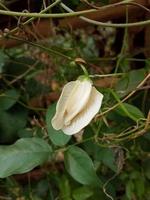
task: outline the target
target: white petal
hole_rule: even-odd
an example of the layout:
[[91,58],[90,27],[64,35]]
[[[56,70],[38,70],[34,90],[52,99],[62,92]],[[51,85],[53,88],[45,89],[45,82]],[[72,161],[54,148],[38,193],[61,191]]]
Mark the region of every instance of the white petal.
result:
[[95,115],[96,115],[100,108],[102,103],[103,95],[99,92],[93,87],[92,86],[92,91],[88,102],[85,108],[72,120],[70,125],[68,126],[64,126],[62,129],[64,133],[68,135],[72,135],[79,132],[81,130],[90,123],[90,122]]
[[85,107],[90,97],[90,94],[92,89],[92,85],[91,81],[87,80],[82,81],[78,80],[77,80],[71,93],[68,99],[67,98],[65,113],[65,125],[69,125],[70,124],[72,119]]
[[52,120],[51,121],[53,128],[57,130],[61,129],[64,125],[64,117],[65,109],[65,105],[69,96],[71,93],[73,89],[75,84],[76,84],[76,81],[72,81],[68,83],[64,86],[64,87],[61,94],[56,106],[56,113]]

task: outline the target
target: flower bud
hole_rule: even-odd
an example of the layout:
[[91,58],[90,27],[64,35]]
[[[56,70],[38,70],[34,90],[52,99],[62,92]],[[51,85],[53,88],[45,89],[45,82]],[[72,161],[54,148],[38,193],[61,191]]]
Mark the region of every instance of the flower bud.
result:
[[63,132],[68,135],[72,135],[77,133],[83,129],[84,127],[88,125],[93,118],[98,112],[100,108],[102,103],[103,95],[92,86],[92,81],[86,78],[79,78],[78,80],[67,83],[64,87],[61,94],[56,106],[56,112],[51,122],[54,129],[58,130],[62,129]]

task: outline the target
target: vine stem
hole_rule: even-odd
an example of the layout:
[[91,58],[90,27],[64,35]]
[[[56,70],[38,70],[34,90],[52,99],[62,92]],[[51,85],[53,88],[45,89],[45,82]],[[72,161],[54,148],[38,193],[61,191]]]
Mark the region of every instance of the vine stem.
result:
[[120,76],[126,75],[126,73],[117,73],[115,74],[106,74],[98,75],[100,74],[89,75],[90,78],[102,78],[107,77]]
[[87,76],[89,76],[88,72],[85,67],[84,65],[80,64],[79,65],[83,71],[85,76],[89,77]]
[[[61,2],[61,0],[56,0],[55,2],[51,4],[40,12],[39,14],[42,14],[46,12]],[[29,24],[31,22],[37,18],[38,17],[32,17],[26,21],[23,23],[22,22],[22,26]],[[9,32],[8,34],[12,33],[10,34],[12,34],[16,32],[19,28],[20,27],[16,27],[10,31]]]
[[[4,5],[2,5],[4,4],[0,2],[0,8],[1,6],[4,10],[9,11],[11,11]],[[17,20],[19,19],[15,16],[12,16]]]
[[[97,12],[97,9],[92,9],[81,11],[79,11],[75,12],[65,5],[66,4],[61,3],[61,5],[64,9],[68,11],[68,13],[55,13],[51,14],[35,13],[27,13],[11,11],[0,10],[0,14],[4,15],[15,16],[20,16],[31,18],[29,17],[42,18],[60,18],[67,17],[80,16],[80,18],[87,22],[92,24],[101,26],[106,27],[116,27],[114,28],[120,27],[120,28],[136,26],[146,25],[150,24],[150,20],[140,21],[141,22],[127,23],[121,23],[117,24],[113,23],[107,23],[99,22],[79,15],[83,15],[88,13]],[[104,10],[108,7],[113,7],[117,5],[128,5],[132,3],[132,0],[126,0],[121,2],[120,2],[116,4],[113,4],[101,7],[102,10]],[[54,3],[56,3],[55,1]]]
[[[101,22],[94,20],[88,18],[83,16],[80,16],[79,18],[91,24],[96,25],[103,27],[121,28],[123,28],[137,26],[147,25],[150,24],[150,20],[140,21],[141,22],[127,23],[117,23],[119,24],[113,23],[107,23]],[[130,1],[125,1],[114,4],[113,4],[106,6],[101,7],[97,10],[100,10],[100,8],[103,9],[109,6],[114,7],[114,6],[123,5],[134,5],[136,4],[132,3],[132,0]],[[75,12],[63,3],[59,4],[67,11],[71,14],[71,13],[75,13]],[[135,5],[141,7],[140,3]],[[143,9],[143,6],[142,7]]]
[[49,53],[63,57],[68,60],[72,60],[72,58],[66,55],[52,49],[44,46],[41,46],[41,45],[27,40],[17,37],[9,35],[7,36],[6,37],[6,38],[15,40],[23,42],[29,44],[29,45],[37,47],[44,50],[45,51],[49,52]]
[[[115,74],[117,73],[121,63],[124,58],[124,55],[126,55],[128,48],[128,27],[125,27],[124,32],[124,34],[122,44],[121,50],[117,57],[118,57],[116,64],[115,71],[114,69],[114,74]],[[128,13],[128,7],[126,7],[126,19],[125,23],[127,24],[128,22],[128,16],[129,18]],[[111,83],[111,87],[112,87],[113,81],[112,79]]]
[[43,18],[57,18],[70,17],[77,16],[93,12],[95,12],[98,10],[94,9],[90,9],[88,10],[80,11],[69,13],[57,13],[43,14],[34,12],[34,13],[18,12],[14,11],[10,11],[0,10],[0,14],[4,15],[13,16],[25,17],[30,18],[30,17]]

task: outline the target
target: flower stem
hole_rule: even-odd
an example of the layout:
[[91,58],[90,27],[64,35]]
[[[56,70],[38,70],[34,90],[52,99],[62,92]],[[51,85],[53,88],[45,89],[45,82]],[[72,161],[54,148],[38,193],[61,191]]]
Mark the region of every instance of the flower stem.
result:
[[89,77],[88,71],[87,70],[84,65],[80,64],[79,64],[83,71],[85,76],[88,77]]
[[127,73],[117,73],[113,74],[99,74],[89,75],[90,78],[96,78],[101,77],[99,78],[109,77],[118,76],[122,76],[126,74]]

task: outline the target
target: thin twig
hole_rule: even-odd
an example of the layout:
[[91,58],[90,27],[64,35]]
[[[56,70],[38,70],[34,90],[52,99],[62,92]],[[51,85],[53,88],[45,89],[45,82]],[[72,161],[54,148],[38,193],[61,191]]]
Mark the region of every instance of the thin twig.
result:
[[16,77],[16,78],[9,82],[10,85],[14,84],[16,82],[21,79],[25,76],[31,71],[33,70],[35,66],[40,62],[38,60],[31,66],[32,67],[27,70],[22,74]]
[[126,73],[117,73],[115,74],[99,74],[89,75],[90,78],[102,78],[107,77],[120,76],[126,75]]
[[[94,25],[97,25],[103,27],[107,27],[122,28],[128,27],[139,26],[146,25],[150,23],[150,20],[143,21],[131,23],[119,23],[117,24],[113,23],[109,23],[99,22],[95,20],[93,20],[83,16],[80,16],[79,18],[85,21]],[[59,4],[67,11],[71,14],[71,13],[75,13],[75,12],[63,3]],[[124,3],[121,5],[124,5],[129,4],[129,1],[125,4],[124,0],[122,3]],[[105,7],[107,6],[103,6],[103,7],[100,8],[102,9],[107,8]],[[109,5],[113,7],[114,4]],[[96,11],[91,11],[94,12]]]
[[[140,4],[139,4],[136,2],[128,1],[130,2],[126,2],[126,5],[131,5],[139,7],[143,9],[148,12],[150,12],[150,9]],[[86,0],[80,0],[82,1],[88,5],[92,8],[99,10],[103,7],[101,6],[96,6],[92,4]],[[122,2],[117,3],[112,4],[110,5],[117,6],[124,5],[124,3]],[[109,6],[108,4],[107,6]]]
[[97,118],[103,117],[101,116],[105,115],[116,108],[122,103],[126,101],[128,99],[135,93],[136,93],[137,90],[142,87],[145,83],[150,77],[150,72],[139,85],[130,93],[122,100],[118,103],[113,106],[107,110],[99,114],[95,117],[95,121]]
[[66,58],[64,59],[72,60],[72,58],[66,55],[52,49],[44,46],[41,46],[41,45],[27,40],[17,37],[9,35],[5,38],[8,38],[19,41],[29,44],[29,45],[37,47],[42,49],[52,54],[60,56]]
[[127,4],[132,5],[133,5],[141,8],[146,11],[150,13],[150,9],[142,5],[135,2],[130,2]]
[[[0,2],[0,7],[4,8],[4,10],[9,11],[10,11],[5,5]],[[12,16],[17,20],[19,19],[15,16]]]
[[[61,0],[56,0],[55,2],[50,5],[46,8],[42,10],[39,14],[45,13],[46,12],[61,2]],[[24,26],[28,24],[37,18],[38,17],[33,17],[29,19],[23,23],[22,22],[22,26]],[[9,30],[9,34],[13,34],[14,33],[18,30],[19,30],[19,27],[16,27],[10,31]]]

